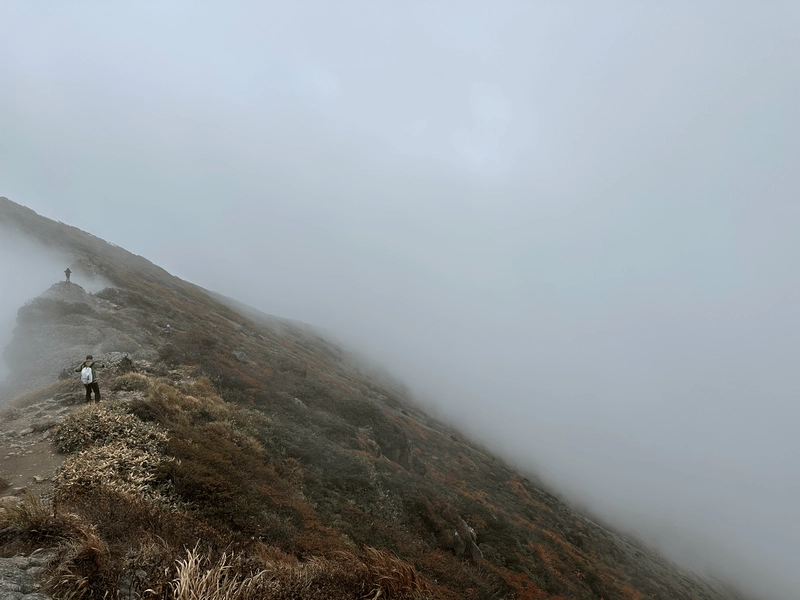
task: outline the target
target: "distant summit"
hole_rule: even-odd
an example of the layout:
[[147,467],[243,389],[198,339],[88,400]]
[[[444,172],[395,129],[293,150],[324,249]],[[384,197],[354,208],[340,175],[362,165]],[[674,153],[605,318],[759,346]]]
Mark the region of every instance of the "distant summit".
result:
[[96,306],[96,300],[85,291],[84,288],[77,284],[72,282],[61,281],[54,284],[46,291],[41,294],[40,298],[60,301],[68,303],[83,303],[92,306]]

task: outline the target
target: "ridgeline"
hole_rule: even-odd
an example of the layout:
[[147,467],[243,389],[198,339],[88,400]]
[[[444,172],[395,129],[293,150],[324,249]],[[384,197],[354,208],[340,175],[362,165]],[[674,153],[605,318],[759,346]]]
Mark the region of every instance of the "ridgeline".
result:
[[[9,558],[0,567],[9,586],[0,598],[205,598],[209,599],[370,598],[637,600],[733,600],[738,595],[675,566],[655,552],[575,511],[532,477],[521,474],[453,428],[424,414],[398,383],[375,378],[308,326],[259,313],[174,277],[143,258],[0,197],[0,231],[21,235],[64,256],[73,276],[20,307],[15,335],[5,355],[14,376],[12,399],[0,408],[0,556]],[[88,351],[108,367],[98,371],[103,400],[87,405],[74,367]]]

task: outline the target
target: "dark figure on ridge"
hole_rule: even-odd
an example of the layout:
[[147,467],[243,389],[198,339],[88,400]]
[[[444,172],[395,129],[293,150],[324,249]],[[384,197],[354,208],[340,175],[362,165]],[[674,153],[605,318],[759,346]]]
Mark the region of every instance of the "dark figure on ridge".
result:
[[102,363],[94,363],[92,355],[87,355],[86,359],[74,372],[81,372],[81,380],[85,387],[86,391],[86,403],[91,402],[91,395],[93,391],[95,402],[100,402],[100,391],[95,369],[98,368],[105,368],[106,365]]
[[70,282],[71,271],[68,267],[64,272],[66,276],[66,281],[69,282]]

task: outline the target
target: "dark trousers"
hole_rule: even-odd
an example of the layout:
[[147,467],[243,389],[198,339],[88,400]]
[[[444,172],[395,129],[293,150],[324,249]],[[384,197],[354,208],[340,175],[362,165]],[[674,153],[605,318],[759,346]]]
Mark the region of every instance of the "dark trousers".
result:
[[92,390],[94,393],[95,402],[100,402],[100,391],[98,382],[94,382],[89,384],[84,384],[86,389],[86,402],[91,402],[91,396]]

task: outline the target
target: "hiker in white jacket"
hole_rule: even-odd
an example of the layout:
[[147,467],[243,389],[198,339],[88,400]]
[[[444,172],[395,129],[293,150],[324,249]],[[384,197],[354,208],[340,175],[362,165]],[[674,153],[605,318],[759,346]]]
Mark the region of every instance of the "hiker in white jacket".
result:
[[85,387],[86,391],[86,403],[91,402],[91,397],[93,391],[95,402],[100,402],[100,392],[96,374],[96,368],[105,368],[106,364],[94,362],[92,355],[87,355],[85,360],[75,371],[81,373],[81,380]]

